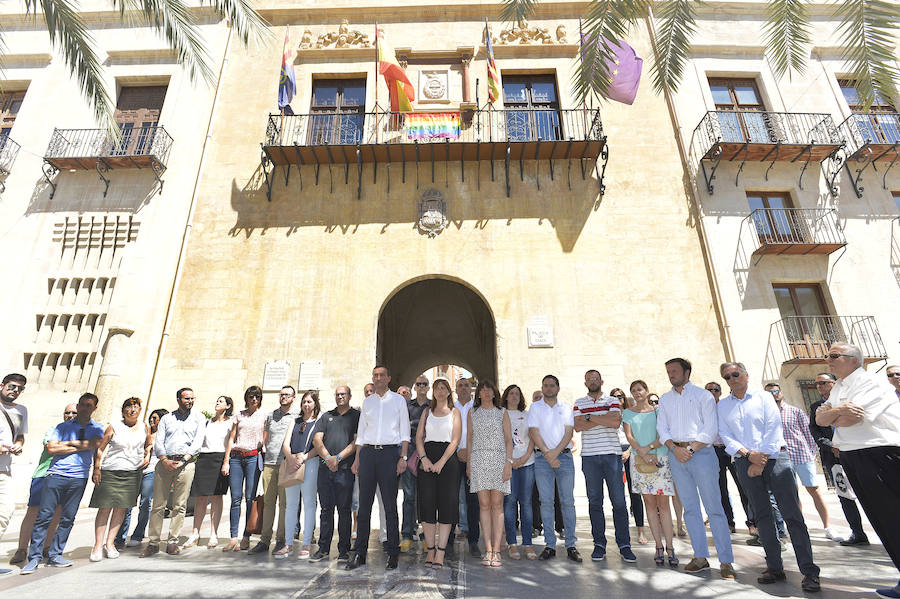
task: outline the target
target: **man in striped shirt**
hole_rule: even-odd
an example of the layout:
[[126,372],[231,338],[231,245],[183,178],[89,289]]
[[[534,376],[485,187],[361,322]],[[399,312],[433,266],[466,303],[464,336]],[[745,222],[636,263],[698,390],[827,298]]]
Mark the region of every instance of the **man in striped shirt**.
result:
[[601,389],[603,381],[599,371],[591,369],[585,373],[585,385],[589,394],[574,403],[574,431],[582,433],[582,468],[585,478],[594,547],[591,557],[595,561],[604,560],[606,552],[605,520],[603,508],[603,484],[605,481],[612,503],[616,542],[623,560],[627,562],[635,562],[636,558],[630,547],[630,537],[623,479],[622,451],[617,432],[621,423],[622,407],[619,400],[603,394]]
[[825,532],[827,538],[839,541],[844,539],[836,536],[829,526],[829,514],[823,498],[818,488],[816,480],[816,467],[815,456],[817,449],[816,443],[811,434],[808,417],[804,411],[796,407],[783,402],[783,397],[780,387],[777,383],[770,383],[764,386],[774,397],[781,413],[785,440],[793,471],[812,498],[816,509],[822,521]]

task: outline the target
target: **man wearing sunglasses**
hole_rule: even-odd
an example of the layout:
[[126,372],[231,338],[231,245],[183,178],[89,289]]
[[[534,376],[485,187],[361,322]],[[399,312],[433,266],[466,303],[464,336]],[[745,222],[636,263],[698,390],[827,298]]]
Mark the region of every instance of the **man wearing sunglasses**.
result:
[[[418,527],[416,516],[416,477],[408,468],[400,477],[400,484],[403,491],[402,518],[401,533],[402,539],[400,546],[401,552],[407,552],[413,547],[415,534]],[[420,375],[414,383],[415,397],[410,397],[398,390],[407,399],[407,403],[413,446],[421,417],[428,404],[427,394],[430,386],[427,377]]]
[[[840,464],[839,451],[833,444],[832,440],[834,433],[832,426],[820,426],[815,421],[816,412],[828,399],[836,381],[836,376],[831,373],[819,373],[815,380],[816,390],[822,398],[810,405],[810,431],[820,450],[820,455],[823,468],[829,472],[833,471],[834,466]],[[841,506],[851,530],[850,538],[840,541],[840,544],[845,546],[870,545],[867,536],[863,530],[860,514],[855,501],[838,492],[838,496]]]
[[896,398],[900,401],[900,365],[892,365],[887,367],[886,375],[890,384],[891,384],[895,391]]
[[[27,409],[23,406],[15,403],[17,399],[24,390],[27,380],[22,374],[12,373],[5,376],[0,387],[0,446],[0,538],[4,534],[14,510],[11,468],[12,456],[21,454],[28,425]],[[8,573],[9,569],[0,569],[0,574]]]
[[[881,376],[866,371],[861,350],[856,346],[844,342],[831,345],[827,358],[830,371],[838,380],[832,389],[828,399],[816,412],[816,424],[834,427],[833,445],[839,449],[842,465],[862,507],[896,567],[900,570],[900,512],[897,508],[900,503],[900,405],[894,391]],[[885,597],[900,598],[900,580],[894,587],[877,589],[877,593]]]
[[[746,523],[751,532],[755,527],[751,519],[751,513],[748,503],[748,499],[739,481],[732,458],[726,451],[724,443],[719,436],[714,443],[714,447],[719,463],[719,486],[722,503],[731,533],[736,532],[733,510],[727,484],[727,472],[730,472],[737,488],[744,511],[748,518]],[[721,386],[715,382],[708,382],[704,388],[712,394],[718,405],[722,392]]]

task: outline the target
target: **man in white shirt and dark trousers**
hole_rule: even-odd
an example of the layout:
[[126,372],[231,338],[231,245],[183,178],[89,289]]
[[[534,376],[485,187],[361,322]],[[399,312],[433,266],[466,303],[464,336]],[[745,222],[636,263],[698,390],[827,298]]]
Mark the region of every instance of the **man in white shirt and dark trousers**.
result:
[[565,529],[565,542],[569,559],[578,563],[583,562],[575,545],[576,541],[575,532],[576,518],[574,502],[574,463],[569,446],[574,430],[574,413],[570,403],[558,401],[559,381],[554,375],[546,375],[542,381],[543,401],[532,404],[528,414],[529,433],[535,445],[535,477],[539,492],[545,542],[546,546],[538,558],[545,561],[556,556],[556,535],[551,524],[554,520],[554,481],[558,487]]
[[769,492],[771,491],[789,531],[799,569],[804,576],[801,586],[804,591],[815,592],[820,590],[818,566],[814,563],[808,530],[803,517],[791,458],[787,450],[781,413],[774,397],[769,391],[749,390],[749,376],[745,366],[738,362],[727,362],[720,367],[720,373],[733,392],[720,401],[717,407],[718,413],[719,433],[728,453],[736,458],[735,465],[743,487],[748,494],[756,515],[756,525],[765,553],[767,567],[757,579],[760,584],[770,584],[786,579],[773,512],[770,508]]
[[[830,371],[838,378],[827,400],[817,411],[815,421],[821,426],[834,426],[833,445],[839,449],[841,463],[858,500],[896,567],[900,570],[900,497],[900,405],[893,390],[882,377],[865,371],[861,350],[852,344],[837,343],[832,345],[827,356]],[[900,580],[893,588],[876,589],[877,593],[885,597],[900,598]]]
[[720,575],[726,579],[734,579],[733,555],[728,524],[721,501],[718,479],[718,459],[712,445],[719,434],[715,400],[710,392],[689,382],[692,368],[690,362],[682,358],[672,358],[665,363],[667,374],[673,388],[660,398],[657,421],[659,439],[672,453],[670,464],[671,472],[684,508],[684,518],[693,549],[693,558],[685,567],[686,572],[697,572],[708,568],[709,549],[700,505],[701,501],[706,512],[720,563]]
[[595,561],[604,560],[606,553],[605,519],[603,509],[603,484],[606,483],[612,505],[616,542],[623,560],[627,562],[635,562],[636,558],[630,547],[630,538],[623,474],[622,449],[617,436],[622,417],[622,407],[617,399],[604,395],[601,389],[603,381],[599,371],[591,369],[585,373],[585,384],[589,395],[574,401],[574,430],[581,433],[582,469],[585,479],[594,548],[591,557]]
[[377,487],[384,503],[387,534],[388,569],[396,569],[398,565],[399,543],[399,522],[397,509],[398,477],[406,470],[410,435],[409,415],[405,398],[387,388],[391,379],[389,368],[378,364],[373,370],[372,380],[375,387],[375,393],[365,398],[362,405],[356,440],[356,457],[351,469],[359,478],[359,507],[357,523],[358,533],[354,549],[344,569],[353,570],[366,563],[366,557],[370,532],[371,512]]

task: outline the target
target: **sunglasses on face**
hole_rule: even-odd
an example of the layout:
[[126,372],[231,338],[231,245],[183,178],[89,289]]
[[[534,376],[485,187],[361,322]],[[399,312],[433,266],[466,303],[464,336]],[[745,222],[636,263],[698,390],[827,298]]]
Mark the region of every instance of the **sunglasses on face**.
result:
[[723,379],[727,381],[731,379],[732,378],[737,378],[742,374],[739,372],[734,372],[734,373],[723,375]]
[[619,394],[615,395],[614,396],[614,397],[620,400],[623,400],[627,397],[623,394],[619,395]]
[[822,386],[826,385],[833,384],[833,381],[817,381],[816,383],[815,381],[815,386]]
[[897,373],[888,373],[887,376],[889,378],[896,378],[900,377],[900,372],[895,372]]
[[416,381],[415,386],[428,386],[428,383],[426,382],[417,382]]
[[841,357],[849,356],[847,355],[849,354],[834,353],[831,353],[827,354],[827,359],[831,360],[835,360]]
[[64,415],[77,415],[77,411],[66,411],[65,410]]
[[280,393],[280,397],[293,397],[294,395],[295,394],[287,393]]
[[721,388],[717,387],[711,387],[706,389],[708,390],[708,391],[717,393],[720,392],[721,392]]
[[8,383],[10,384],[7,384],[7,390],[12,391],[24,391],[25,389],[25,385],[20,385],[12,383]]

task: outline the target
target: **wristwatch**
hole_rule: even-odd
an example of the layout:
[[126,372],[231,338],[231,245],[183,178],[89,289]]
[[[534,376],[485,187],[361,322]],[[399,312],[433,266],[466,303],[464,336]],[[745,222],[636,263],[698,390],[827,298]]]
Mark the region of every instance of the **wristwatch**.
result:
[[408,459],[408,456],[403,455],[399,457],[401,458],[401,459],[405,461],[409,460]]
[[685,448],[689,451],[689,453],[693,455],[695,452],[693,446],[689,445]]
[[507,457],[507,462],[511,465],[512,465],[514,461],[512,460],[514,459],[508,458]]
[[591,417],[590,413],[585,415],[585,420],[588,421],[590,421]]

